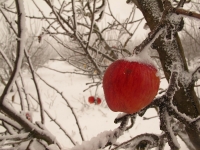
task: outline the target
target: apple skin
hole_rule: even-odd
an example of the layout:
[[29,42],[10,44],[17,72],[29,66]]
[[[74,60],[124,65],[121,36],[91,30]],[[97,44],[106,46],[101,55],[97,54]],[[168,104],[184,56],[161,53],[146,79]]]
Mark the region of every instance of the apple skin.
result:
[[108,106],[111,110],[116,112],[118,111],[130,114],[137,112],[143,108],[150,104],[156,95],[159,88],[160,80],[159,76],[157,75],[157,71],[156,67],[150,64],[138,62],[123,60],[125,59],[121,59],[114,62],[109,66],[105,72],[103,79],[103,88],[105,96],[106,101]]

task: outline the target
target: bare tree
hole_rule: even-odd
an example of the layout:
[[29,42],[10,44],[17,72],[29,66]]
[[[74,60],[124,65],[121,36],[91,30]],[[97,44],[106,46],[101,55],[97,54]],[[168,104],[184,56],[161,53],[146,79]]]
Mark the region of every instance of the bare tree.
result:
[[[92,149],[111,149],[115,150],[120,149],[150,149],[156,147],[160,150],[168,143],[172,150],[180,149],[177,141],[177,135],[181,138],[191,150],[196,150],[200,149],[199,115],[200,111],[199,101],[194,90],[194,83],[199,79],[199,68],[192,72],[189,72],[181,41],[177,32],[183,31],[185,17],[200,19],[200,14],[184,9],[192,4],[198,10],[199,1],[190,1],[182,0],[178,1],[160,0],[127,0],[127,4],[132,4],[133,8],[126,20],[121,20],[115,17],[111,9],[111,5],[108,0],[82,0],[61,1],[43,0],[50,10],[49,15],[45,14],[36,1],[32,0],[32,3],[41,14],[36,16],[25,13],[24,0],[6,1],[0,2],[0,8],[1,16],[4,21],[5,30],[10,33],[7,42],[5,37],[1,39],[0,48],[1,60],[0,80],[4,85],[4,89],[0,97],[0,104],[1,112],[0,116],[1,124],[6,131],[2,133],[0,139],[5,141],[2,147],[8,146],[22,148],[22,143],[26,143],[25,149],[29,149],[36,144],[43,148],[50,148],[49,145],[55,145],[58,149],[62,149],[60,144],[45,127],[45,116],[48,116],[63,132],[69,139],[74,146],[72,149],[77,150],[85,149],[88,145],[93,145]],[[114,61],[119,58],[138,54],[150,45],[152,50],[158,53],[158,59],[169,85],[164,94],[160,97],[155,98],[153,102],[145,108],[134,114],[125,114],[115,119],[115,123],[120,123],[120,126],[112,131],[102,133],[95,138],[88,142],[83,142],[82,145],[77,146],[75,141],[62,126],[50,114],[44,107],[41,95],[41,90],[38,84],[39,79],[59,94],[70,109],[76,123],[81,140],[85,141],[76,113],[63,93],[43,79],[36,71],[37,67],[44,64],[47,60],[38,63],[37,59],[40,56],[34,58],[36,52],[46,50],[47,45],[53,50],[57,56],[53,59],[57,61],[65,61],[76,67],[77,71],[69,73],[83,74],[91,77],[92,81],[88,88],[100,86],[105,69]],[[147,109],[152,107],[157,109],[160,121],[160,129],[164,132],[160,135],[149,133],[139,135],[129,140],[118,145],[115,145],[116,140],[121,136],[123,132],[131,128],[134,124],[137,115],[143,116]],[[140,24],[145,19],[150,29],[148,37],[137,46],[131,50],[126,48],[134,34]],[[24,61],[31,73],[37,94],[37,98],[27,92],[24,86],[24,81],[21,72]],[[26,41],[27,31],[25,27],[26,20],[46,21],[40,33],[31,35],[30,41]],[[20,98],[20,111],[13,109],[5,97],[12,95],[12,90],[15,85]],[[30,111],[31,107],[31,101],[38,103],[41,120],[40,122],[32,122]],[[99,22],[106,16],[112,19],[105,26],[100,27]],[[135,21],[135,10],[140,9],[144,17]],[[48,39],[50,37],[59,44],[53,45]],[[44,47],[37,47],[37,43],[44,42]],[[47,55],[50,53],[37,53],[40,55]],[[131,126],[126,125],[129,120],[131,120]],[[108,12],[105,11],[107,6]],[[115,36],[111,36],[114,32]],[[49,68],[50,69],[56,71],[55,69]]]

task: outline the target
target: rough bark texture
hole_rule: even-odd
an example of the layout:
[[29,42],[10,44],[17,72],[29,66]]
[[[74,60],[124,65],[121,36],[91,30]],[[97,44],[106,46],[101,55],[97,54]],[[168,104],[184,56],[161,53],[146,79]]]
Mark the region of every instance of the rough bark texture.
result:
[[[165,75],[166,79],[169,80],[171,72],[170,72],[169,68],[172,64],[172,63],[177,61],[181,63],[184,71],[188,72],[188,68],[186,62],[182,46],[178,34],[175,34],[175,38],[174,39],[171,43],[171,48],[173,48],[173,53],[172,55],[172,51],[168,50],[167,49],[168,44],[163,39],[161,35],[156,41],[155,41],[153,45],[156,50],[158,51],[160,59]],[[194,86],[195,85],[191,84],[187,87],[184,87],[182,83],[180,81],[179,83],[180,89],[177,91],[173,99],[174,105],[176,105],[179,111],[193,118],[197,117],[200,113],[200,106],[198,100],[198,99],[194,90]],[[159,16],[161,17],[163,10],[164,10],[163,5],[161,0],[137,0],[137,3],[135,3],[139,9],[140,9],[144,16],[147,22],[147,23],[151,30],[156,26],[159,21]],[[190,140],[196,149],[199,150],[200,148],[200,136],[198,132],[194,130],[194,127],[189,127],[188,125],[186,128],[186,132],[187,132],[190,138]],[[151,4],[155,8],[151,9],[149,8]]]

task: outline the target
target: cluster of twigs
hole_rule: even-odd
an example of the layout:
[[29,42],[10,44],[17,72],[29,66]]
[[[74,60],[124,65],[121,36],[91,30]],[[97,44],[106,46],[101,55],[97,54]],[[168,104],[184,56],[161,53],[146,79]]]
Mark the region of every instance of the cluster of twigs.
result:
[[[128,25],[130,25],[139,22],[139,25],[142,20],[133,21],[134,17],[130,18],[123,23],[116,19],[112,13],[109,2],[106,0],[90,2],[78,2],[73,0],[68,3],[63,2],[60,6],[60,8],[55,6],[48,0],[45,1],[48,5],[52,11],[51,13],[56,17],[52,19],[48,19],[41,10],[37,3],[33,0],[32,0],[34,4],[38,9],[49,25],[45,28],[43,28],[44,34],[42,32],[41,39],[43,35],[49,35],[57,42],[69,51],[67,51],[68,54],[61,57],[61,60],[67,61],[78,69],[82,71],[81,74],[88,74],[88,76],[101,78],[105,69],[111,61],[112,62],[118,58],[118,56],[124,53],[123,55],[130,55],[131,53],[125,48],[130,39],[133,35],[136,29],[131,33],[128,29]],[[111,30],[116,30],[117,33],[119,29],[121,30],[119,33],[119,39],[125,34],[130,35],[124,43],[122,43],[119,41],[113,41],[111,38],[111,42],[118,46],[120,42],[120,48],[115,46],[115,50],[105,38],[105,34]],[[98,23],[104,15],[110,15],[114,19],[113,23],[109,23],[105,28],[100,31]],[[64,41],[57,35],[62,35],[68,38],[69,42],[68,41]],[[105,9],[106,3],[109,7],[110,14],[105,13]],[[55,28],[53,24],[57,22],[59,27]],[[131,11],[130,17],[134,15],[135,11]],[[72,16],[68,17],[68,12],[72,13]],[[71,6],[72,10],[67,7]],[[70,45],[70,42],[73,43],[73,45]],[[87,21],[89,18],[90,22]],[[76,8],[78,4],[78,9]],[[58,29],[62,29],[61,31]],[[123,28],[123,30],[120,29]]]

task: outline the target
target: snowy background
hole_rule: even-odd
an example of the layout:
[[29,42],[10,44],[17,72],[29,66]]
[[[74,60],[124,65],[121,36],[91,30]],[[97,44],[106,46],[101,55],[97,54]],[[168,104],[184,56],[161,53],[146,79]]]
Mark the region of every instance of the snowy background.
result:
[[[88,89],[92,82],[92,79],[88,76],[77,74],[69,73],[70,72],[75,72],[75,68],[74,68],[66,62],[62,61],[53,61],[51,60],[44,64],[42,68],[41,65],[37,71],[42,80],[37,77],[38,82],[44,107],[47,114],[45,114],[45,125],[48,130],[52,133],[61,144],[64,149],[69,150],[75,146],[73,144],[67,136],[68,135],[77,144],[81,144],[82,140],[79,132],[81,131],[83,135],[84,140],[88,141],[97,136],[97,135],[106,131],[110,131],[116,129],[120,125],[114,123],[114,119],[121,113],[119,112],[113,112],[107,107],[102,89],[102,85],[99,85],[97,90],[95,86]],[[156,111],[153,109],[149,109],[143,117],[138,117],[135,124],[130,130],[125,132],[117,141],[117,143],[121,143],[132,138],[137,135],[144,133],[151,133],[160,134],[161,132],[159,129],[159,120]],[[31,117],[33,122],[41,121],[40,116],[40,106],[34,101],[34,97],[37,97],[37,93],[33,82],[31,73],[26,70],[22,70],[22,76],[25,82],[24,88],[25,88],[31,102],[31,112],[28,112]],[[21,109],[20,103],[20,99],[16,87],[14,87],[14,91],[7,96],[7,101],[10,106],[17,109],[19,113]],[[98,105],[88,103],[88,96],[94,96],[98,97],[102,99],[102,103]],[[168,85],[165,79],[161,79],[160,89],[166,89]],[[179,138],[179,142],[181,146],[181,150],[188,150],[182,141]],[[67,73],[60,73],[47,68],[59,70]],[[3,85],[0,85],[0,92],[3,91],[4,87]],[[117,6],[113,5],[115,10],[120,9]],[[166,145],[165,150],[169,150],[170,149],[168,145]],[[77,124],[77,120],[80,126],[80,130],[79,131]],[[20,83],[21,83],[21,79],[17,79]],[[4,130],[2,127],[1,129],[2,133]],[[37,33],[41,32],[39,29]],[[46,85],[47,82],[50,86]],[[50,115],[51,119],[47,116]],[[138,30],[139,33],[141,30]],[[62,93],[62,95],[58,93]],[[41,81],[44,80],[45,82]],[[52,86],[53,88],[49,87]]]

